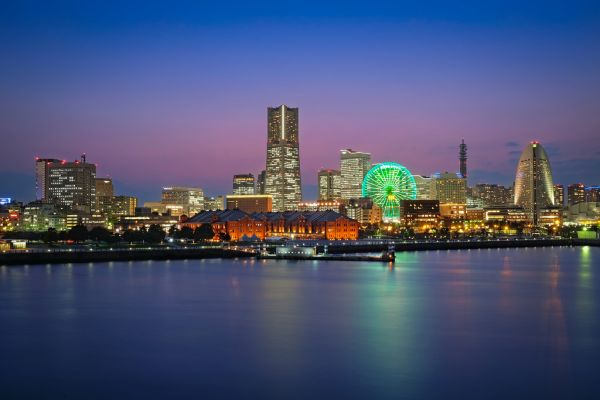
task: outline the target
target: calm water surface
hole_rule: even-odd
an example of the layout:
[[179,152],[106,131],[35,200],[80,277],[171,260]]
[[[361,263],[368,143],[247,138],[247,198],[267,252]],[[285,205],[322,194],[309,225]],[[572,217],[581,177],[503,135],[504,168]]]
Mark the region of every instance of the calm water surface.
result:
[[69,399],[314,398],[600,398],[600,248],[567,248],[448,251],[399,254],[395,269],[380,263],[291,261],[205,260],[0,267],[0,399]]

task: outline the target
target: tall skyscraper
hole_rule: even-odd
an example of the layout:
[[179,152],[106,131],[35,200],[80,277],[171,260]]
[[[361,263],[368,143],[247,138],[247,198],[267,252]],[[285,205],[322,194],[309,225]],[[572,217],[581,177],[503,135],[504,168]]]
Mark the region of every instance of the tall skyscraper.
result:
[[529,218],[534,225],[538,225],[541,210],[554,205],[554,196],[552,174],[548,157],[542,145],[538,141],[534,141],[526,146],[520,158],[517,168],[514,190],[514,203],[519,206],[523,207]]
[[50,165],[62,162],[61,160],[48,158],[42,158],[36,157],[35,171],[36,179],[36,200],[47,200],[48,194],[47,190],[47,186],[48,172]]
[[459,155],[460,169],[460,173],[465,180],[467,177],[467,146],[464,141],[464,139],[463,138],[462,142],[459,147]]
[[267,152],[265,182],[265,194],[273,195],[273,211],[295,210],[302,198],[300,169],[299,146],[299,127],[298,108],[290,108],[284,105],[278,107],[268,108],[268,121]]
[[340,170],[341,174],[341,198],[345,200],[356,198],[360,198],[362,195],[362,183],[365,176],[371,167],[371,157],[370,153],[359,152],[349,149],[345,149],[340,151],[341,166]]
[[554,204],[557,206],[564,207],[564,186],[561,184],[555,184],[553,189],[554,195]]
[[255,186],[254,175],[250,173],[247,174],[242,174],[234,175],[233,180],[233,195],[255,195]]
[[72,162],[61,161],[47,163],[46,178],[44,186],[46,194],[45,200],[58,205],[66,206],[76,211],[87,213],[94,211],[95,207],[95,194],[96,184],[95,180],[96,170],[95,164],[87,163],[85,155],[82,155],[80,160]]
[[327,169],[323,169],[318,172],[318,201],[333,201],[341,199],[341,174],[339,170]]
[[568,197],[568,205],[572,205],[584,202],[586,201],[585,185],[581,183],[576,183],[578,184],[573,184],[569,185],[567,189]]

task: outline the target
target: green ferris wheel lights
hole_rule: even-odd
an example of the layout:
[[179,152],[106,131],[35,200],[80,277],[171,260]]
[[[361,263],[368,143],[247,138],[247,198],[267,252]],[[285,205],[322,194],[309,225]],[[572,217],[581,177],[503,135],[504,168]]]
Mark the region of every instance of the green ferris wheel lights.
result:
[[362,188],[362,196],[370,198],[378,206],[382,209],[384,222],[397,222],[400,218],[400,200],[416,199],[417,193],[415,179],[407,168],[399,164],[391,162],[385,162],[376,165],[371,168],[366,175],[363,181]]

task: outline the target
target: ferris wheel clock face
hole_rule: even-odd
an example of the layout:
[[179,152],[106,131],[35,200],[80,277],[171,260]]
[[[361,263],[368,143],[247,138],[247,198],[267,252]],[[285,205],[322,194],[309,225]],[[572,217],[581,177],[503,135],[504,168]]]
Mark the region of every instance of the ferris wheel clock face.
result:
[[408,169],[399,164],[391,162],[385,162],[376,165],[371,168],[366,175],[363,181],[362,188],[362,196],[372,199],[373,203],[381,208],[384,222],[399,222],[400,218],[400,200],[416,200],[417,192],[415,179]]

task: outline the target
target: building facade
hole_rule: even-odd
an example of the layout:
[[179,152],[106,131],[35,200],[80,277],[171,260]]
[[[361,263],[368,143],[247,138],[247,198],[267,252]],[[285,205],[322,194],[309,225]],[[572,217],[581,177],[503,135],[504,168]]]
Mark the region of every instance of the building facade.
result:
[[435,197],[439,202],[441,204],[467,204],[467,186],[466,179],[459,174],[454,173],[444,172],[444,173],[437,175],[435,181]]
[[323,169],[318,172],[318,201],[336,201],[341,199],[341,174],[339,170],[327,169]]
[[113,183],[111,178],[95,178],[95,189],[96,193],[95,198],[95,211],[102,214],[109,215],[111,212],[111,208],[114,194],[114,190]]
[[256,183],[256,194],[265,194],[265,182],[266,170],[262,170],[258,175]]
[[137,198],[130,196],[114,196],[112,200],[112,204],[110,216],[134,216],[137,205]]
[[95,196],[96,190],[96,184],[95,180],[96,170],[95,164],[87,163],[85,155],[83,155],[80,160],[72,162],[61,161],[59,162],[47,163],[47,174],[45,183],[46,201],[59,205],[68,207],[79,212],[90,213],[95,210],[96,202]]
[[234,209],[238,209],[247,213],[266,212],[272,212],[272,195],[226,195],[226,209],[232,210]]
[[62,160],[55,159],[49,158],[42,158],[36,157],[35,162],[36,189],[36,200],[47,200],[48,197],[47,184],[49,167],[54,164],[60,164]]
[[555,184],[553,188],[554,200],[555,205],[557,206],[564,207],[564,198],[565,200],[564,193],[564,186],[561,184]]
[[567,190],[568,194],[568,204],[569,206],[584,202],[586,201],[586,194],[585,185],[581,183],[576,183],[578,184],[573,184],[569,185]]
[[417,189],[417,200],[433,200],[436,198],[435,191],[435,179],[434,177],[418,175],[413,175]]
[[480,200],[481,206],[490,206],[512,204],[512,188],[494,184],[476,184],[472,189],[472,198]]
[[440,219],[440,206],[438,200],[401,200],[401,215],[403,225],[414,230],[417,233],[427,232],[432,229],[436,229],[439,227]]
[[298,108],[291,108],[284,105],[268,108],[267,156],[266,161],[265,186],[264,193],[273,196],[273,210],[278,211],[295,210],[302,199],[299,148],[299,115]]
[[539,220],[540,210],[554,205],[554,188],[551,169],[548,157],[540,142],[534,141],[527,145],[522,154],[519,160],[516,174],[514,192],[514,204],[523,207],[534,225],[538,225]]
[[371,154],[352,150],[353,149],[345,149],[340,151],[340,162],[341,184],[341,198],[345,200],[356,199],[362,197],[362,185],[364,178],[371,167]]
[[189,216],[194,215],[204,209],[204,194],[202,188],[176,187],[164,187],[162,191],[161,203],[168,209],[173,210],[171,215],[185,215]]
[[254,175],[250,173],[247,174],[242,174],[234,175],[233,180],[233,195],[255,195],[255,182]]

